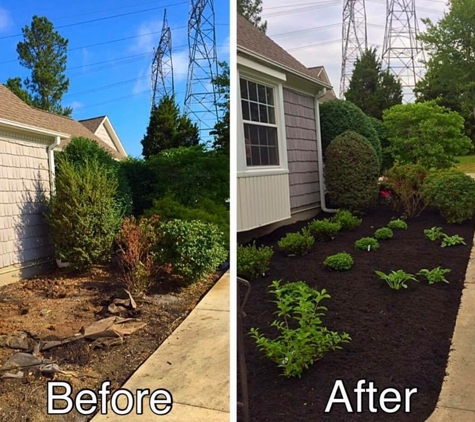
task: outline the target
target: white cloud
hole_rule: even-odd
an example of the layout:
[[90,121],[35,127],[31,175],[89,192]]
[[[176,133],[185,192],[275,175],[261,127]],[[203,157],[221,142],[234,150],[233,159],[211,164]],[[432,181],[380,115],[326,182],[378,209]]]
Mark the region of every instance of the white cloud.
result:
[[73,101],[70,105],[71,108],[75,111],[76,111],[81,108],[84,107],[84,104],[78,101]]
[[6,30],[12,26],[12,20],[8,11],[0,6],[0,32]]

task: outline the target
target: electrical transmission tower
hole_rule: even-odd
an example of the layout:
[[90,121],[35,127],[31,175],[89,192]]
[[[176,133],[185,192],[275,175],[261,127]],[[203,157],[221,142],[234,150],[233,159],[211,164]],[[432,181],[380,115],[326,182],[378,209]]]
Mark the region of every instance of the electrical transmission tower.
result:
[[152,107],[157,106],[162,98],[166,96],[174,96],[174,90],[173,64],[172,59],[172,45],[171,30],[168,24],[167,19],[166,8],[164,14],[163,23],[160,40],[157,48],[154,53],[154,58],[152,64],[151,84],[152,86]]
[[413,90],[418,80],[423,76],[424,68],[422,61],[424,61],[424,54],[421,43],[417,38],[419,32],[415,6],[415,0],[387,0],[387,11],[386,24],[382,55],[383,67],[390,70],[401,82],[403,89],[404,98],[406,102],[411,101],[414,97]]
[[198,124],[200,131],[211,130],[218,118],[217,98],[218,96],[212,81],[218,74],[218,66],[216,44],[215,19],[214,4],[213,0],[191,0],[191,8],[189,16],[188,27],[189,61],[187,86],[184,104],[185,106],[185,111],[194,122]]
[[367,49],[367,28],[366,17],[365,0],[344,0],[343,6],[342,45],[342,62],[340,86],[340,98],[344,99],[344,94],[348,88],[356,59]]

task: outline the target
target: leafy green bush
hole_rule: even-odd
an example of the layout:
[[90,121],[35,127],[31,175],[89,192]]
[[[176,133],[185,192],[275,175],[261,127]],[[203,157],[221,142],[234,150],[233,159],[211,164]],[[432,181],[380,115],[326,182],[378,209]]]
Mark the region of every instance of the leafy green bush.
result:
[[391,239],[393,236],[393,232],[390,228],[386,227],[378,229],[377,229],[374,234],[374,237],[378,240],[384,240]]
[[435,226],[430,229],[426,229],[425,228],[424,233],[429,240],[434,241],[438,240],[439,239],[444,236],[444,234],[441,227],[435,227]]
[[56,189],[49,200],[48,207],[45,217],[50,229],[51,240],[55,247],[56,257],[63,261],[69,262],[72,268],[83,270],[87,269],[93,265],[110,261],[113,243],[121,223],[121,213],[115,200],[117,189],[117,180],[111,179],[108,171],[96,161],[87,161],[80,165],[76,165],[68,160],[66,156],[59,156],[57,161],[58,171],[55,180]]
[[414,281],[419,281],[411,274],[406,273],[402,270],[395,271],[391,271],[388,275],[380,271],[375,271],[376,274],[385,281],[386,281],[389,287],[395,290],[399,290],[402,288],[406,288],[408,287],[406,283],[411,280]]
[[254,240],[252,245],[245,246],[239,245],[237,249],[237,275],[249,280],[256,279],[263,276],[269,269],[270,261],[272,257],[273,253],[272,247],[264,246],[257,247]]
[[325,289],[320,292],[301,281],[281,285],[279,281],[274,281],[268,290],[275,296],[277,306],[276,319],[271,325],[279,331],[279,336],[274,339],[270,339],[259,333],[259,329],[251,328],[250,335],[255,339],[258,349],[264,352],[266,356],[283,369],[283,375],[287,377],[300,377],[304,369],[306,369],[317,360],[322,358],[329,351],[341,349],[341,343],[348,343],[351,339],[347,333],[339,333],[330,331],[322,325],[322,318],[327,308],[319,304],[322,300],[330,298]]
[[437,209],[444,218],[450,223],[460,223],[471,218],[475,212],[475,181],[469,176],[460,171],[454,169],[452,170],[434,171],[429,174],[425,180],[422,188],[422,192],[426,201],[433,207]]
[[160,228],[162,236],[158,245],[156,257],[158,265],[163,266],[171,264],[172,268],[172,273],[180,277],[185,281],[192,283],[203,279],[216,270],[217,267],[227,258],[228,252],[224,245],[223,235],[215,224],[198,221],[169,220],[161,224]]
[[407,224],[404,220],[398,219],[394,220],[391,220],[387,225],[387,227],[393,230],[406,230],[408,229],[408,225]]
[[361,225],[362,219],[352,215],[351,211],[339,209],[330,220],[341,225],[341,230],[354,230]]
[[369,237],[365,237],[360,239],[355,242],[355,249],[365,251],[375,251],[379,249],[379,243],[375,238]]
[[336,271],[345,271],[351,269],[354,263],[353,259],[350,254],[344,252],[328,256],[324,261],[324,265],[329,268]]
[[351,102],[338,99],[334,99],[320,104],[320,114],[321,128],[322,146],[325,158],[327,153],[327,149],[333,139],[347,131],[353,131],[359,134],[367,140],[372,146],[376,154],[378,165],[378,171],[382,159],[381,144],[377,133],[373,126],[371,120],[361,109]]
[[328,219],[324,219],[320,220],[313,220],[308,226],[308,230],[312,236],[314,236],[317,240],[322,241],[329,241],[335,238],[337,232],[341,229],[341,225],[339,223],[333,222]]
[[430,285],[439,282],[443,282],[448,284],[450,282],[445,278],[445,274],[449,273],[452,271],[449,269],[443,269],[440,267],[436,267],[431,270],[425,269],[420,270],[417,274],[418,275],[424,276],[428,281]]
[[379,167],[374,149],[370,146],[364,138],[354,132],[349,131],[340,135],[333,140],[328,147],[326,153],[325,180],[327,185],[328,193],[335,205],[353,212],[361,212],[368,208],[375,203],[378,193],[378,187]]
[[466,245],[464,238],[458,235],[449,236],[445,234],[443,234],[443,239],[441,243],[441,247],[447,247],[459,245]]
[[287,233],[285,237],[278,241],[278,245],[281,250],[288,256],[293,255],[306,255],[311,248],[315,241],[314,237],[304,228],[301,233]]
[[391,152],[391,144],[387,136],[387,131],[382,121],[374,117],[370,117],[371,122],[377,134],[380,141],[382,153],[381,171],[385,171],[391,168],[394,164],[394,159]]
[[423,184],[428,172],[426,168],[418,164],[409,164],[405,165],[396,165],[389,170],[386,174],[387,178],[385,182],[386,186],[390,188],[394,194],[392,197],[392,203],[395,210],[399,211],[403,210],[406,217],[411,218],[417,217],[426,207],[428,203],[423,194]]

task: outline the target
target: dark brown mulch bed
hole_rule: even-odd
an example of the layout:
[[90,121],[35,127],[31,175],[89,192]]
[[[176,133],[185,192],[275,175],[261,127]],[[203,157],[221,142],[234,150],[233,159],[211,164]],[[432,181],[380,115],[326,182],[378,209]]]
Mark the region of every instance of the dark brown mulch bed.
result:
[[[269,273],[265,278],[253,281],[251,294],[245,308],[244,333],[252,327],[259,327],[263,333],[274,333],[267,328],[274,319],[275,306],[267,289],[272,280],[296,281],[302,280],[319,289],[327,289],[331,297],[325,304],[329,309],[323,323],[331,330],[348,332],[352,339],[342,350],[331,352],[304,372],[302,378],[287,379],[280,375],[280,369],[257,349],[253,339],[245,333],[245,343],[251,417],[251,421],[319,421],[375,421],[425,421],[434,409],[440,392],[473,239],[474,221],[468,221],[461,225],[449,225],[436,213],[427,210],[419,218],[408,221],[408,231],[396,231],[393,239],[381,242],[381,248],[375,252],[354,251],[354,241],[365,236],[371,236],[375,229],[385,226],[395,213],[382,205],[363,217],[363,223],[355,232],[340,232],[335,240],[325,243],[316,243],[308,255],[303,257],[286,257],[278,249],[277,242],[285,233],[299,230],[308,222],[303,222],[281,228],[257,242],[275,247]],[[324,412],[334,384],[337,379],[343,380],[354,411],[356,407],[354,389],[358,380],[365,379],[374,382],[379,391],[391,387],[400,390],[418,387],[418,393],[412,396],[410,414],[404,413],[402,407],[396,414],[369,413],[367,397],[363,401],[363,413],[347,413],[344,404],[334,404],[331,413]],[[453,270],[446,277],[451,283],[428,286],[427,281],[409,282],[409,289],[399,292],[392,290],[375,274],[374,270],[388,271],[401,269],[413,274],[424,268],[431,269],[438,266]],[[422,230],[440,225],[448,235],[458,234],[465,238],[467,245],[443,248],[425,237]],[[350,271],[340,273],[328,271],[322,264],[326,256],[343,251],[351,253],[356,263]]]

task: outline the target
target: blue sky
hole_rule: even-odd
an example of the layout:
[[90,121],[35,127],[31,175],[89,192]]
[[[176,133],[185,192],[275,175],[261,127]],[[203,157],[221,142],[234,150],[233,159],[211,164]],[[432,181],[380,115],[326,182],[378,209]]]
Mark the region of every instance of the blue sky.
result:
[[[80,120],[102,115],[108,115],[128,154],[136,157],[141,155],[142,147],[140,143],[148,125],[151,99],[150,78],[153,49],[158,45],[165,6],[167,10],[168,23],[172,31],[173,59],[176,97],[182,111],[188,70],[188,47],[187,22],[191,0],[104,0],[100,2],[90,0],[74,1],[49,1],[25,0],[21,2],[10,0],[3,0],[0,5],[0,83],[5,83],[8,78],[19,76],[23,78],[29,75],[29,71],[20,66],[17,59],[16,44],[23,39],[21,29],[26,25],[30,25],[33,15],[46,16],[63,37],[69,39],[67,73],[70,80],[69,92],[64,95],[62,105],[74,107],[72,118]],[[229,1],[215,0],[217,53],[219,61],[229,61]],[[100,19],[94,22],[85,22]]]

